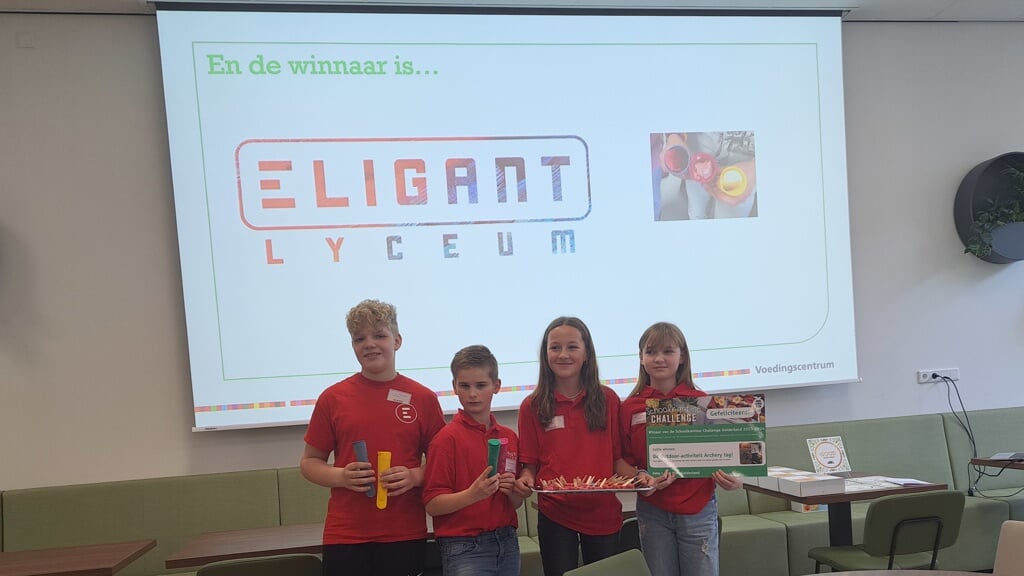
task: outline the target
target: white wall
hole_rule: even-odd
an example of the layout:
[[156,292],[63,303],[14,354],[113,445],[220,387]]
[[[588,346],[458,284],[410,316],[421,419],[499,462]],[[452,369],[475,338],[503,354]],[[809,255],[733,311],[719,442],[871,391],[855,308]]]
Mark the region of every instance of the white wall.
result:
[[[15,488],[295,465],[303,444],[301,427],[193,433],[188,365],[154,16],[0,15],[0,490]],[[1023,78],[1016,60],[1024,51],[1024,23],[847,23],[844,30],[853,258],[861,383],[770,392],[771,425],[930,413],[947,410],[945,388],[915,384],[916,369],[960,367],[963,399],[969,409],[1024,405],[1024,378],[1014,372],[1024,357],[1024,263],[999,267],[963,254],[952,224],[952,202],[959,181],[974,164],[1006,151],[1024,150]],[[352,353],[346,342],[338,342],[338,354]],[[500,417],[514,427],[514,412]]]

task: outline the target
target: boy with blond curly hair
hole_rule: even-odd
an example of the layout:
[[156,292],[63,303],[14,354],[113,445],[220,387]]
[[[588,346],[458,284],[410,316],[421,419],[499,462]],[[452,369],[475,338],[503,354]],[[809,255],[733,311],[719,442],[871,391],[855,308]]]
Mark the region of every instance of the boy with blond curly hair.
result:
[[[425,386],[398,373],[395,364],[395,354],[402,344],[395,306],[376,300],[364,300],[350,310],[346,319],[353,350],[361,368],[359,372],[327,388],[318,398],[304,439],[306,444],[300,463],[302,475],[313,483],[331,488],[323,539],[324,576],[360,575],[385,576],[407,576],[422,573],[427,534],[425,510],[422,501],[423,470],[421,463],[431,440],[445,423],[436,394]],[[367,496],[378,480],[387,493],[386,505],[380,509],[376,498]],[[391,452],[391,466],[384,470],[376,469],[378,451]],[[370,462],[357,459],[353,443],[364,440]],[[327,460],[333,452],[333,464]]]

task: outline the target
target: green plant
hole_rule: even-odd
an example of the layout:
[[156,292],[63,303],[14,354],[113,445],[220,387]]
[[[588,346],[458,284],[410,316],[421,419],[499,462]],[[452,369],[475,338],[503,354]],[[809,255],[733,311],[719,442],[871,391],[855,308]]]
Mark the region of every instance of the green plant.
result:
[[1006,189],[1002,192],[987,200],[986,205],[974,213],[971,230],[972,234],[967,243],[964,252],[973,254],[979,257],[984,257],[992,254],[992,234],[994,230],[1007,224],[1018,222],[1024,222],[1024,168],[1011,166],[1003,170],[1002,174],[1007,177]]

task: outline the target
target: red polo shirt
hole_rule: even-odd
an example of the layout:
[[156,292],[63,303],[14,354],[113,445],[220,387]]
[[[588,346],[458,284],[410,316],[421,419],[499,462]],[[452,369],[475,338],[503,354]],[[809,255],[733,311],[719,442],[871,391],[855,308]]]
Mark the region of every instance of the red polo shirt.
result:
[[[508,438],[507,458],[516,461],[518,450],[518,439],[512,430],[497,423],[493,415],[490,416],[491,426],[490,431],[468,416],[460,409],[451,422],[440,431],[431,442],[427,456],[423,492],[423,503],[427,503],[439,495],[457,493],[469,487],[488,465],[488,439]],[[507,496],[499,490],[489,498],[470,505],[450,514],[435,516],[433,522],[435,535],[441,537],[471,537],[503,527],[518,527],[516,511]]]
[[[401,375],[388,382],[371,381],[358,373],[324,390],[318,399],[304,439],[307,444],[325,452],[334,452],[334,467],[343,467],[356,459],[352,445],[355,440],[365,440],[371,464],[378,475],[382,472],[377,465],[377,451],[391,451],[391,466],[419,467],[431,440],[445,423],[436,394],[424,386]],[[376,499],[344,488],[332,488],[324,530],[324,544],[355,544],[369,542],[391,542],[427,539],[426,517],[419,488],[415,488],[397,497],[389,498],[385,510],[376,509]]]
[[[600,389],[605,396],[608,419],[604,430],[589,431],[583,409],[584,393],[571,400],[555,392],[557,404],[553,421],[546,430],[541,427],[529,396],[523,401],[519,414],[520,448],[520,463],[537,466],[537,483],[563,476],[568,482],[577,477],[605,478],[614,475],[614,462],[621,457],[621,450],[618,421],[620,401],[616,393],[603,385]],[[561,525],[581,533],[591,535],[608,535],[619,531],[622,524],[621,503],[613,493],[597,494],[542,494],[539,498],[539,509],[545,516]]]
[[[695,397],[706,396],[705,392],[691,388],[685,384],[680,384],[667,395],[650,386],[645,387],[638,395],[626,398],[622,403],[620,420],[622,430],[623,458],[632,465],[642,468],[647,468],[647,445],[645,412],[647,398],[660,399],[678,397]],[[710,478],[694,478],[692,479],[676,479],[672,484],[645,497],[646,501],[672,513],[681,514],[694,514],[702,510],[710,500],[715,490],[714,480]]]

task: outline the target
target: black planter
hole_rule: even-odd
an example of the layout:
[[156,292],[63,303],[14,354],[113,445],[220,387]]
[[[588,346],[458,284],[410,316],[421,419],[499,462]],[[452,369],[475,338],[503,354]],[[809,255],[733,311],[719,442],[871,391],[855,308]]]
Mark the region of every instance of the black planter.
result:
[[998,252],[1001,255],[1014,261],[1024,260],[1024,222],[1014,222],[993,230],[992,235],[992,244],[994,253]]
[[[972,223],[978,212],[989,207],[991,200],[1010,189],[1009,179],[1003,172],[1009,166],[1024,167],[1024,152],[1013,152],[998,156],[978,164],[968,172],[959,186],[954,203],[954,220],[957,232],[962,242],[966,246],[972,235]],[[988,262],[997,263],[1010,263],[1024,259],[1024,233],[1019,226],[1007,226],[1008,230],[998,229],[993,232],[992,254],[980,258]]]

